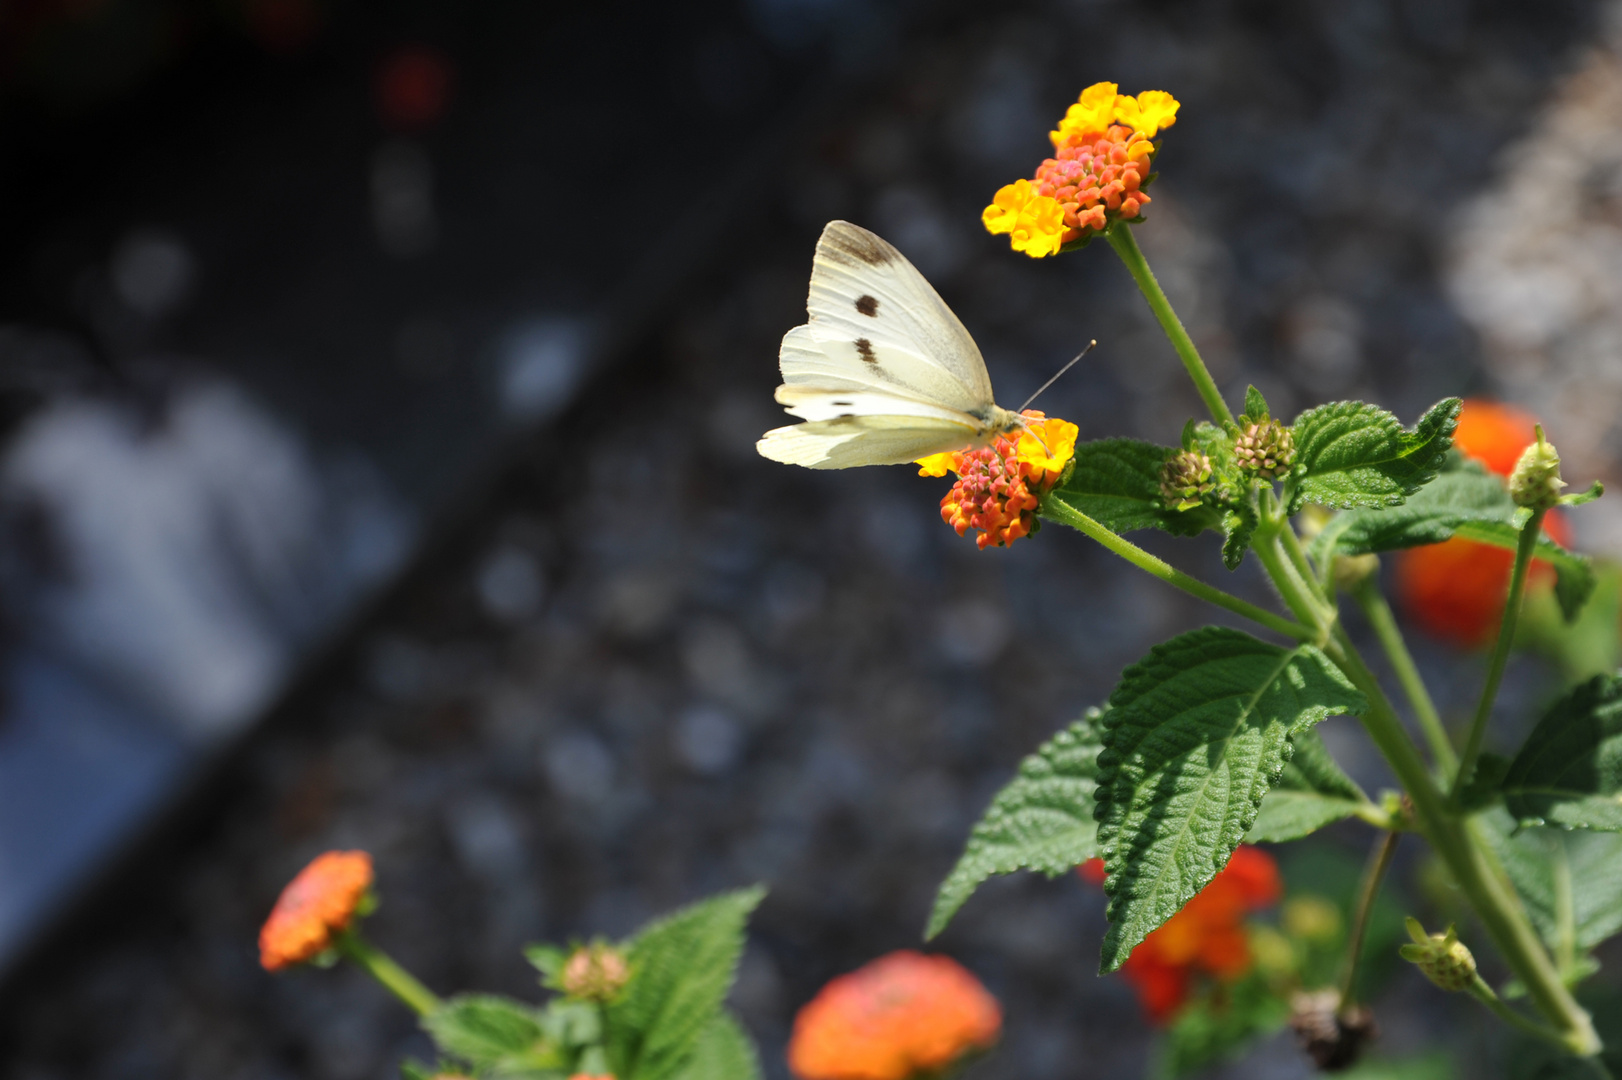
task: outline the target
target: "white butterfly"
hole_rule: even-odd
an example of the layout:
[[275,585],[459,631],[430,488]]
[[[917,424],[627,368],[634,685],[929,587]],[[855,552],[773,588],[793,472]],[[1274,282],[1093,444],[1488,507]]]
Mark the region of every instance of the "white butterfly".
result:
[[827,224],[817,244],[808,297],[809,322],[786,332],[779,355],[783,384],[776,389],[775,400],[806,422],[769,431],[757,443],[758,452],[769,459],[819,469],[906,463],[933,454],[987,445],[995,436],[1023,427],[1024,418],[995,404],[984,360],[966,329],[920,273],[898,250],[875,234],[842,220]]

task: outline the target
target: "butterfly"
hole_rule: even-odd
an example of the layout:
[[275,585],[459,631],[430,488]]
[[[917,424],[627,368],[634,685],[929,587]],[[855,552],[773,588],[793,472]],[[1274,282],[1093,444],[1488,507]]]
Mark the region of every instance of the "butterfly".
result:
[[819,469],[908,463],[933,454],[984,446],[997,436],[1026,426],[1024,416],[996,405],[984,360],[967,330],[921,274],[895,247],[866,229],[838,219],[827,224],[817,244],[809,290],[807,324],[790,329],[782,340],[779,365],[784,382],[775,392],[776,401],[805,422],[768,431],[757,443],[758,453],[772,460]]

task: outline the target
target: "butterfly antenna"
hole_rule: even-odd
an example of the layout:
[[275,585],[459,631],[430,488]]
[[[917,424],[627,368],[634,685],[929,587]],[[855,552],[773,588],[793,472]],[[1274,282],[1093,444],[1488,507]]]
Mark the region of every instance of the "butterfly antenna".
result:
[[1091,340],[1087,346],[1067,363],[1024,402],[1016,412],[1022,412],[1044,392],[1049,388],[1063,375],[1097,345],[1096,340]]

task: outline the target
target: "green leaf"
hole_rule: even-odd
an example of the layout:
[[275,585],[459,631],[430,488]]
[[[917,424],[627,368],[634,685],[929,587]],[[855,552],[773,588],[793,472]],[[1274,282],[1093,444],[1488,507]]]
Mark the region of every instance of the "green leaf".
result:
[[1257,817],[1245,837],[1246,843],[1283,842],[1301,838],[1328,824],[1354,815],[1370,803],[1368,797],[1356,783],[1339,768],[1315,730],[1305,730],[1291,737],[1294,753],[1262,803]]
[[543,1039],[542,1019],[537,1010],[523,1003],[495,995],[466,994],[447,999],[441,1007],[423,1018],[422,1025],[443,1053],[466,1061],[479,1069],[491,1068],[511,1057],[530,1054]]
[[1162,503],[1160,488],[1161,466],[1178,451],[1139,440],[1119,438],[1080,443],[1076,447],[1074,466],[1064,483],[1050,494],[1119,534],[1152,527],[1180,536],[1194,536],[1208,528],[1218,527],[1218,512],[1203,506],[1184,511],[1167,509]]
[[1233,504],[1224,510],[1222,517],[1222,528],[1225,535],[1222,550],[1222,556],[1225,567],[1231,571],[1237,569],[1249,547],[1251,538],[1259,522],[1259,515],[1254,505],[1246,501]]
[[[1622,834],[1520,827],[1503,807],[1495,807],[1475,817],[1478,833],[1492,848],[1524,904],[1535,927],[1555,954],[1592,948],[1622,929]],[[1570,941],[1560,940],[1569,932]]]
[[1249,385],[1246,392],[1243,414],[1241,423],[1263,423],[1270,418],[1269,408],[1263,394],[1253,385]]
[[1055,877],[1073,870],[1078,864],[1097,855],[1093,797],[1098,775],[1096,759],[1101,747],[1100,710],[1095,707],[1024,760],[1017,775],[995,797],[980,821],[973,827],[963,855],[940,888],[925,933],[926,940],[939,934],[979,885],[992,876],[1031,869]]
[[[1380,510],[1354,510],[1331,521],[1337,552],[1353,555],[1442,542],[1455,535],[1514,550],[1520,533],[1513,521],[1518,511],[1501,478],[1485,471],[1479,464],[1452,457],[1443,473],[1399,507]],[[1594,575],[1588,558],[1571,553],[1544,535],[1535,549],[1536,556],[1553,564],[1557,572],[1556,595],[1567,621],[1575,617],[1594,589]]]
[[1503,783],[1510,766],[1510,759],[1491,752],[1480,752],[1471,775],[1460,790],[1458,800],[1461,808],[1471,812],[1483,809],[1491,805],[1501,797]]
[[715,1015],[700,1034],[691,1056],[679,1074],[680,1080],[759,1080],[761,1073],[757,1052],[752,1041],[735,1018],[723,1010]]
[[1297,457],[1289,483],[1291,493],[1289,509],[1293,515],[1305,501],[1340,509],[1397,505],[1435,477],[1447,456],[1461,403],[1457,398],[1446,398],[1426,412],[1411,431],[1404,430],[1395,415],[1365,402],[1334,402],[1306,411],[1292,425]]
[[706,1028],[720,1012],[744,944],[746,920],[765,894],[764,888],[756,887],[720,895],[690,906],[644,928],[628,946],[632,977],[622,997],[606,1009],[608,1047],[615,1076],[624,1080],[667,1080],[680,1074]]
[[1577,686],[1549,707],[1509,766],[1501,785],[1507,810],[1522,823],[1622,832],[1622,677],[1601,675]]
[[1290,738],[1332,714],[1361,712],[1366,700],[1318,649],[1307,644],[1284,650],[1234,630],[1209,626],[1166,642],[1125,672],[1103,716],[1105,750],[1098,756],[1098,843],[1106,863],[1110,926],[1104,940],[1102,971],[1115,971],[1139,942],[1209,883],[1256,820],[1261,802],[1292,752]]

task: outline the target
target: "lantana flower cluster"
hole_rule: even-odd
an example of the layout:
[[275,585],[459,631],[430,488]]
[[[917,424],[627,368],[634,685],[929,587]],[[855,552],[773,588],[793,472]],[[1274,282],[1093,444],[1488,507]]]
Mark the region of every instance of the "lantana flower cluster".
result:
[[[1249,972],[1253,961],[1247,917],[1277,903],[1283,888],[1274,859],[1259,848],[1244,845],[1235,850],[1226,867],[1186,905],[1135,948],[1119,971],[1135,988],[1143,1008],[1155,1024],[1167,1024],[1186,1001],[1198,979],[1205,978],[1228,984]],[[1095,858],[1077,868],[1083,879],[1100,886],[1105,878],[1103,860]]]
[[938,477],[952,471],[960,477],[940,503],[942,518],[962,537],[972,528],[979,531],[975,541],[982,550],[990,546],[1005,546],[1035,530],[1040,497],[1057,485],[1073,456],[1079,431],[1076,425],[1057,418],[1048,419],[1040,410],[1026,410],[1029,425],[1016,434],[997,436],[988,447],[933,455],[919,460],[920,475]]
[[973,975],[949,957],[905,950],[894,952],[829,982],[797,1015],[788,1050],[789,1067],[800,1080],[899,1080],[943,1073],[966,1056],[990,1048],[1000,1036],[1002,1019],[998,1004]]
[[1151,200],[1143,188],[1149,182],[1149,166],[1157,150],[1155,135],[1175,123],[1179,102],[1165,91],[1146,91],[1134,96],[1119,94],[1117,83],[1099,82],[1085,89],[1050,135],[1055,155],[1044,160],[1031,180],[1019,180],[1000,189],[981,217],[989,232],[1009,235],[1013,249],[1035,258],[1057,254],[1064,246],[1103,231],[1115,220],[1136,220]]
[[263,968],[273,971],[308,961],[334,946],[336,935],[347,929],[357,914],[363,913],[374,878],[371,857],[364,851],[329,851],[314,859],[286,886],[261,930],[259,942]]
[[[1456,536],[1444,542],[1402,551],[1396,562],[1396,587],[1406,613],[1431,635],[1461,646],[1478,647],[1490,641],[1497,630],[1515,557],[1511,550]],[[1465,457],[1475,460],[1494,473],[1509,478],[1525,448],[1536,440],[1534,417],[1518,408],[1489,400],[1466,399],[1454,435],[1454,445]],[[1546,561],[1534,560],[1528,570],[1527,589],[1550,587],[1555,571]],[[1544,532],[1562,545],[1569,541],[1569,525],[1556,509],[1544,517]]]

